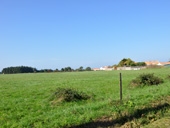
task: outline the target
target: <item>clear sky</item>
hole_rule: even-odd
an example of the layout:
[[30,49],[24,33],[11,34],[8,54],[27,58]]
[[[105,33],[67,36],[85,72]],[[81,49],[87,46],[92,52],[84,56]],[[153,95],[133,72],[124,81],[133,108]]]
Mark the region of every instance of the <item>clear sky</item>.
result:
[[170,0],[0,0],[0,72],[4,67],[15,66],[28,66],[35,67],[38,69],[48,68],[49,69],[59,69],[63,67],[70,66],[73,68],[78,68],[81,66],[85,67],[90,66],[91,68],[105,66],[116,64],[123,58],[130,58],[135,61],[146,61],[157,60],[163,62],[169,61],[170,57]]

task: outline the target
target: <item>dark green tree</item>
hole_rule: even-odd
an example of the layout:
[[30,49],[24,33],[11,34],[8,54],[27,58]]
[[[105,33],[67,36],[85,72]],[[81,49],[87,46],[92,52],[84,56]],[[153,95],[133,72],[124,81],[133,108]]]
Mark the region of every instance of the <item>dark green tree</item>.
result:
[[79,69],[79,71],[83,71],[83,67],[82,65]]
[[134,60],[133,62],[130,58],[128,58],[125,63],[127,66],[132,66],[130,65],[134,64]]
[[131,66],[135,64],[136,63],[129,58],[127,58],[129,59],[125,58],[121,60],[118,65],[120,67],[127,66]]
[[144,62],[140,62],[136,63],[136,66],[146,66],[146,63]]
[[59,70],[57,69],[55,69],[55,72],[59,72]]
[[65,70],[63,71],[65,72],[70,72],[74,70],[70,67],[64,67],[66,68],[62,68],[61,71]]
[[2,72],[2,73],[7,74],[21,73],[32,73],[37,71],[37,69],[35,68],[24,66],[19,66],[15,67],[8,67],[3,69]]
[[64,68],[61,68],[61,72],[64,72]]
[[87,71],[91,71],[91,68],[90,67],[86,67],[85,71],[86,70]]
[[125,58],[123,59],[119,62],[118,66],[121,67],[125,66],[126,64],[127,59]]

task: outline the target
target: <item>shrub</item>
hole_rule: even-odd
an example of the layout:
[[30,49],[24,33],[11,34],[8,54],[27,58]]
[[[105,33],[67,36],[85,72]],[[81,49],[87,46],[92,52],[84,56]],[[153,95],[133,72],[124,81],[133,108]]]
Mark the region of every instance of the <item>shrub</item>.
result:
[[138,76],[138,77],[131,81],[131,84],[134,86],[138,86],[153,85],[157,85],[161,83],[163,83],[163,79],[160,78],[156,76],[153,75],[155,74],[142,74]]
[[167,77],[167,79],[169,79],[170,81],[170,73]]
[[150,69],[157,69],[164,68],[164,66],[154,65],[150,65],[145,68]]
[[69,102],[82,100],[86,100],[90,98],[91,97],[82,92],[77,91],[73,89],[67,88],[69,89],[63,88],[57,88],[56,92],[50,97],[50,99],[53,103],[64,102]]

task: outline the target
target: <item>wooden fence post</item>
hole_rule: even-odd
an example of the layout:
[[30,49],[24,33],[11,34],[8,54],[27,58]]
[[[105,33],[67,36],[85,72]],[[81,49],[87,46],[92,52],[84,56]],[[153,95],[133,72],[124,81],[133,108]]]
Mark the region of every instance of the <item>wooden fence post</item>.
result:
[[121,72],[120,75],[120,101],[122,101],[122,81]]

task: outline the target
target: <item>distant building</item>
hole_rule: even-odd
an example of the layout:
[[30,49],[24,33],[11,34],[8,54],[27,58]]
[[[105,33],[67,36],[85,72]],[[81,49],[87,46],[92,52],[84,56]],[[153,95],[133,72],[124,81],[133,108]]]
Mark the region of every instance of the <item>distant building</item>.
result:
[[91,70],[95,71],[99,71],[101,69],[99,68],[94,68]]
[[102,67],[100,68],[95,68],[91,70],[96,71],[100,71],[98,70],[103,71],[110,71],[115,69],[113,68],[106,67]]
[[[102,71],[106,71],[119,70],[137,70],[144,69],[147,67],[145,66],[133,66],[125,67],[127,66],[123,67],[112,67],[114,68],[106,67],[107,66],[104,67],[91,69],[94,71],[100,71],[98,70]],[[145,61],[146,65],[149,66],[154,65],[161,66],[170,67],[170,62],[166,62],[152,61]],[[135,63],[137,63],[136,61]]]
[[107,67],[101,67],[100,70],[107,70],[109,68]]
[[161,62],[157,61],[145,61],[145,62],[147,66],[152,65],[157,65]]
[[166,62],[152,61],[147,61],[145,62],[147,66],[154,65],[162,66],[169,67],[170,67],[170,62]]
[[170,62],[161,62],[156,65],[158,65],[168,67],[170,67]]
[[144,66],[135,66],[133,67],[117,67],[117,70],[139,70],[147,68]]

